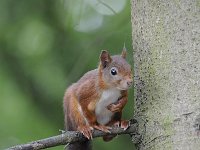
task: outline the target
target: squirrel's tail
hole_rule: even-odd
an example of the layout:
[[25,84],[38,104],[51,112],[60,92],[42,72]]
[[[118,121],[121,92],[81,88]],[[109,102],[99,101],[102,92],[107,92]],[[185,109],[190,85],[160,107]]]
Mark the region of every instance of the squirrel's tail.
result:
[[73,143],[68,145],[67,148],[69,150],[91,150],[91,142],[88,140],[83,142],[79,142]]
[[[75,131],[77,130],[77,126],[75,122],[74,123],[74,119],[70,118],[69,115],[70,114],[69,109],[66,108],[69,107],[67,103],[64,103],[65,107],[64,106],[65,122],[65,130],[70,131]],[[92,150],[91,141],[87,140],[82,142],[77,142],[70,144],[67,146],[66,146],[65,150]]]
[[[85,141],[72,143],[67,146],[66,146],[65,150],[92,150],[91,141],[87,140]],[[70,119],[70,118],[67,119],[66,130],[71,131],[75,131],[74,125],[73,127],[72,124],[73,124]]]

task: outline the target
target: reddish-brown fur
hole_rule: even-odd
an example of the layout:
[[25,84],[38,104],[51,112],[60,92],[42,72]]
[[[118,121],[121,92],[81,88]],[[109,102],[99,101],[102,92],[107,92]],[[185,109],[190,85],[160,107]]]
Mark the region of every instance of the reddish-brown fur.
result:
[[[65,122],[66,130],[77,130],[83,133],[88,139],[92,139],[92,131],[94,128],[105,132],[109,132],[110,126],[116,125],[120,126],[125,129],[129,126],[129,122],[121,120],[122,110],[126,104],[128,94],[127,92],[128,86],[126,84],[126,81],[128,85],[128,82],[132,84],[132,79],[131,68],[129,64],[125,60],[126,52],[124,49],[121,56],[114,56],[110,57],[107,51],[102,51],[100,58],[100,64],[98,68],[87,73],[76,83],[72,84],[66,91],[63,104],[64,108]],[[108,123],[104,125],[97,122],[97,118],[95,112],[97,104],[101,98],[104,91],[117,87],[122,88],[126,85],[126,89],[120,91],[121,95],[115,103],[112,103],[107,106],[107,110],[113,113],[113,115]],[[119,76],[121,78],[117,79],[113,78],[111,80],[110,69],[112,66],[117,67]],[[111,140],[114,136],[105,136],[103,139],[106,141]],[[71,148],[74,149],[76,148]]]

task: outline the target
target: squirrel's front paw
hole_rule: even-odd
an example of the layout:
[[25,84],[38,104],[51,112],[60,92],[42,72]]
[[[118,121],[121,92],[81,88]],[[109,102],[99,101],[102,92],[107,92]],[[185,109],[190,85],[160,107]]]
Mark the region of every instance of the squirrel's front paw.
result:
[[121,105],[112,103],[113,104],[108,105],[107,108],[109,110],[112,112],[118,112],[122,110],[122,109]]
[[89,126],[80,126],[78,127],[78,131],[79,131],[89,140],[93,138],[92,135],[93,127]]

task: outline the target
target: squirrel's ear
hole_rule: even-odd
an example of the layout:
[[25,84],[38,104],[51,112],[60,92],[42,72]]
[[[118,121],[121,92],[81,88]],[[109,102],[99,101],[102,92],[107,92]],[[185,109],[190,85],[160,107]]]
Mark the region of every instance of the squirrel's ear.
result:
[[125,59],[126,59],[127,51],[125,45],[125,43],[122,51],[121,56],[122,57]]
[[102,51],[100,55],[100,60],[103,67],[104,69],[112,60],[108,52],[109,51],[103,50]]

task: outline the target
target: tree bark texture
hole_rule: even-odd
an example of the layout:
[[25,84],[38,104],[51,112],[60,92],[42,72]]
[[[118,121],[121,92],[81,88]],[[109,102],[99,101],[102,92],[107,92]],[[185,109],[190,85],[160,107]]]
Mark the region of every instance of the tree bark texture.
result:
[[139,120],[139,131],[142,135],[143,138],[141,144],[137,147],[141,150],[196,150],[200,149],[200,137],[199,133],[200,129],[200,60],[200,0],[131,0],[132,14],[132,31],[134,55],[135,99],[135,116]]

